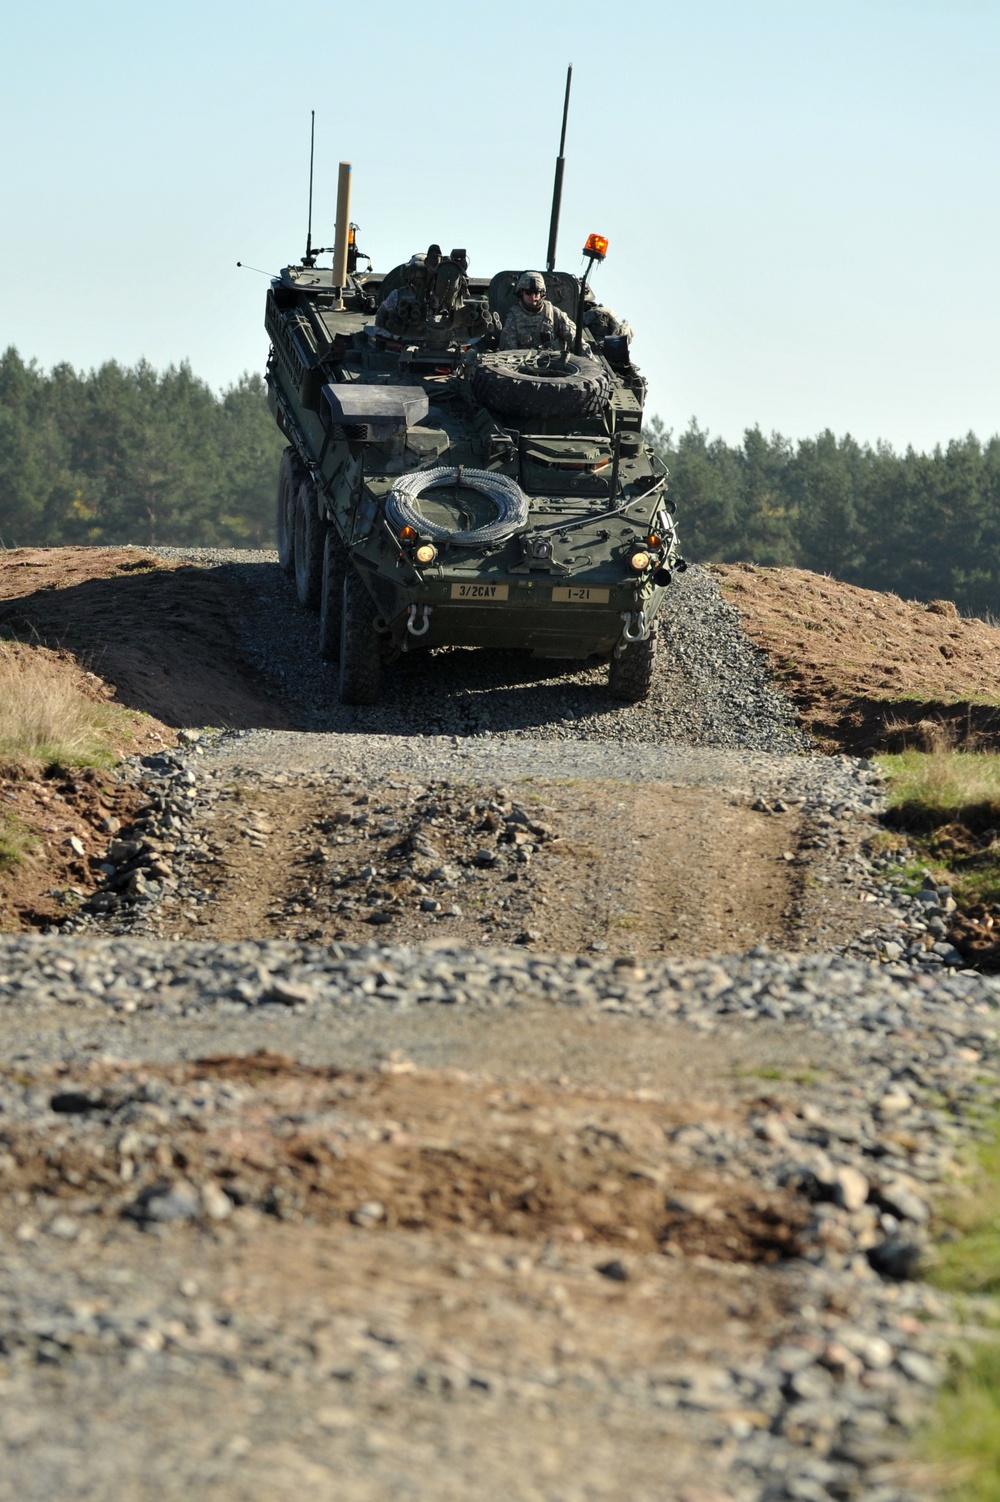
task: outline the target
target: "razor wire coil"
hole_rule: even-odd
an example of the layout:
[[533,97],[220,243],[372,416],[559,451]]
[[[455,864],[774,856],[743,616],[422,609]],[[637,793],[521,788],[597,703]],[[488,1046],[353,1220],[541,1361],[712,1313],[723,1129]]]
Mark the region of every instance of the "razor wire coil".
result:
[[[528,518],[529,500],[519,485],[507,476],[475,468],[442,466],[427,470],[417,471],[396,481],[386,497],[386,516],[397,529],[408,526],[435,541],[450,541],[454,546],[474,548],[500,543],[525,526]],[[421,494],[429,490],[448,486],[463,487],[478,491],[489,497],[497,509],[496,519],[481,526],[465,530],[453,529],[427,519],[415,504]]]

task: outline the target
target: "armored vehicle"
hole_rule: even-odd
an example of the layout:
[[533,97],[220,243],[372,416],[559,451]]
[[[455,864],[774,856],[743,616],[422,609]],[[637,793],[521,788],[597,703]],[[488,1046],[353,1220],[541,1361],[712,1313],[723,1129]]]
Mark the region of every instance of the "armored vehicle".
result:
[[554,659],[606,658],[610,695],[633,702],[649,693],[657,639],[653,621],[680,560],[664,468],[642,437],[644,380],[629,358],[629,331],[597,304],[588,285],[591,268],[607,249],[602,236],[589,237],[583,278],[551,268],[545,274],[546,296],[574,325],[570,348],[500,349],[500,333],[514,301],[518,270],[472,277],[464,249],[445,254],[435,245],[381,276],[365,269],[348,216],[343,163],[333,266],[324,270],[312,250],[270,283],[265,320],[272,347],[266,374],[271,409],[288,443],[280,468],[277,507],[278,551],[303,606],[319,612],[319,652],[338,667],[340,699],[349,704],[373,703],[386,664],[419,647],[464,646],[519,649]]

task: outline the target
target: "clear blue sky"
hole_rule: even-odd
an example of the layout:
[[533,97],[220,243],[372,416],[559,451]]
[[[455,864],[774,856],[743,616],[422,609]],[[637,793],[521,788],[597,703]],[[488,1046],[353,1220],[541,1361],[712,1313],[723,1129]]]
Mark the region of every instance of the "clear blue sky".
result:
[[502,0],[488,6],[441,1],[293,6],[218,0],[51,0],[43,6],[4,6],[0,91],[4,224],[0,242],[0,339],[47,368],[61,360],[86,369],[108,358],[163,366],[184,359],[216,388],[263,366],[267,348],[261,318],[266,281],[235,261],[274,270],[304,250],[310,108],[317,109],[316,238],[332,235],[338,159],[352,160],[359,241],[383,270],[432,240],[468,246],[475,274],[543,261],[566,63],[574,67],[559,264],[573,270],[590,229],[611,238],[595,287],[635,328],[634,356],[651,381],[649,409],[677,428],[691,417],[733,441],[752,423],[799,438],[826,428],[924,448],[974,429],[982,438],[1000,430],[1000,191],[1000,4],[995,0],[637,0],[627,3]]

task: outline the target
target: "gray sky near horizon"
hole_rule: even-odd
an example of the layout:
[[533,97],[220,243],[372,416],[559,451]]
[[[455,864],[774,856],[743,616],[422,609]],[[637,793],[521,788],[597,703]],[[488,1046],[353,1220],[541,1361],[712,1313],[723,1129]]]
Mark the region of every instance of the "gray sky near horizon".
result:
[[825,429],[924,449],[974,430],[982,439],[1000,431],[1000,192],[1000,6],[993,0],[638,0],[627,5],[499,0],[487,7],[440,0],[283,8],[257,1],[56,0],[31,8],[4,5],[0,108],[5,214],[0,246],[0,349],[10,344],[45,367],[147,359],[158,368],[185,360],[217,389],[265,363],[264,279],[235,261],[275,271],[305,250],[310,108],[317,111],[314,240],[331,243],[339,158],[353,161],[352,215],[379,271],[432,242],[468,247],[473,274],[543,263],[566,63],[574,68],[558,264],[575,271],[589,230],[609,235],[609,260],[595,272],[595,290],[635,327],[634,356],[651,383],[647,411],[682,429],[691,416],[732,442],[754,423],[797,439]]

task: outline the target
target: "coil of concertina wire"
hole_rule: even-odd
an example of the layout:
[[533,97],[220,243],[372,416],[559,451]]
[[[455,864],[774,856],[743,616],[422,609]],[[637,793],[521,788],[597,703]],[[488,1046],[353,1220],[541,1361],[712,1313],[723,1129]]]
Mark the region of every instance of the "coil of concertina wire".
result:
[[[397,528],[409,526],[436,541],[451,541],[455,546],[474,548],[500,543],[525,526],[528,518],[529,499],[515,481],[494,472],[460,466],[436,468],[415,472],[396,481],[386,498],[386,514],[391,524]],[[445,486],[462,486],[486,494],[497,508],[497,519],[482,526],[467,530],[452,529],[431,521],[421,513],[414,503],[424,491]]]

